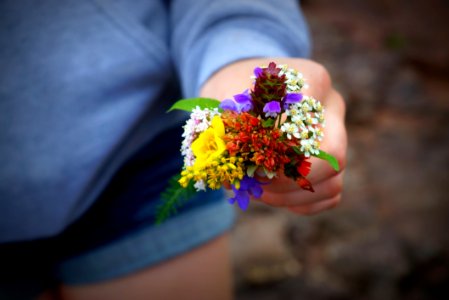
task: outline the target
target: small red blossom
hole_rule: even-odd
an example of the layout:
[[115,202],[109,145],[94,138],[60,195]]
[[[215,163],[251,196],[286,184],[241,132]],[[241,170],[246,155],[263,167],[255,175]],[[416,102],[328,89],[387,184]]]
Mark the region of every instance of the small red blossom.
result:
[[311,192],[314,192],[314,190],[311,183],[305,178],[303,177],[301,177],[297,179],[297,183],[302,189],[307,190]]
[[297,169],[298,173],[304,177],[305,177],[310,173],[311,167],[311,162],[308,161],[304,159],[298,164]]

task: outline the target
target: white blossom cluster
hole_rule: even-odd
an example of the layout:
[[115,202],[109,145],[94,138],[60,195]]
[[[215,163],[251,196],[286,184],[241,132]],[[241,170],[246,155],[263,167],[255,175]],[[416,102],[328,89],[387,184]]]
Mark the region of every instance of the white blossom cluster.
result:
[[198,106],[194,109],[193,109],[189,119],[188,119],[183,127],[184,131],[182,135],[183,139],[181,147],[181,152],[184,158],[184,166],[192,166],[195,160],[194,155],[191,149],[191,145],[194,140],[198,137],[200,133],[204,131],[210,127],[213,117],[220,114],[217,109],[206,109],[208,108],[202,109]]
[[281,125],[281,131],[285,133],[288,139],[296,138],[300,140],[300,151],[303,152],[306,157],[310,157],[310,155],[318,155],[320,143],[323,139],[324,115],[324,109],[320,102],[312,97],[304,96],[301,102],[292,104],[286,111],[287,120]]
[[287,89],[287,93],[299,93],[303,87],[307,88],[307,86],[305,82],[303,74],[294,69],[290,68],[289,69],[287,65],[280,65],[278,66],[282,69],[279,73],[280,77],[281,76],[285,74],[286,78]]

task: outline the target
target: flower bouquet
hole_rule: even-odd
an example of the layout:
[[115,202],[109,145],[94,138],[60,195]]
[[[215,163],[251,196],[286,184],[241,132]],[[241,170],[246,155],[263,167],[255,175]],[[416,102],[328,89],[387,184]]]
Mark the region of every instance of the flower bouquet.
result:
[[184,160],[183,170],[172,179],[167,189],[162,195],[164,202],[158,209],[156,222],[161,223],[196,192],[208,189],[220,189],[225,183],[232,188],[233,194],[229,200],[231,204],[237,203],[242,210],[247,209],[251,198],[260,198],[263,193],[262,186],[281,173],[295,181],[301,188],[313,192],[313,186],[306,178],[311,168],[310,156],[314,156],[328,161],[335,170],[339,170],[338,162],[333,156],[319,149],[323,137],[324,117],[324,109],[321,103],[312,97],[303,95],[300,91],[307,87],[303,75],[296,70],[271,62],[268,66],[255,68],[253,77],[254,83],[252,89],[236,95],[231,99],[219,100],[207,98],[195,98],[179,100],[169,110],[179,109],[191,112],[190,117],[184,126],[183,140],[181,150]]

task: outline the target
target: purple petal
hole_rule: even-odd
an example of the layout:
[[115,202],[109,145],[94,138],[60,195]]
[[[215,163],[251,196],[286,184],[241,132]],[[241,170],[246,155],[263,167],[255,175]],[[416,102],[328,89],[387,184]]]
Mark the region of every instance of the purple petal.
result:
[[261,76],[263,72],[263,69],[259,67],[256,67],[254,70],[254,74],[256,77],[257,78]]
[[234,96],[235,101],[238,103],[238,108],[239,112],[245,112],[251,110],[253,106],[252,104],[252,100],[248,89],[243,92],[243,93],[235,95]]
[[246,210],[249,205],[250,200],[250,196],[254,196],[256,198],[260,198],[263,192],[261,185],[264,184],[259,182],[253,177],[249,177],[245,175],[240,182],[240,186],[238,190],[234,185],[231,185],[232,189],[234,193],[234,197],[229,199],[228,200],[230,204],[234,204],[237,200],[238,205],[242,210]]
[[267,103],[266,103],[263,110],[265,112],[272,112],[279,113],[281,111],[280,104],[278,101],[271,101]]
[[240,190],[246,191],[249,190],[254,183],[255,182],[257,182],[255,178],[249,177],[245,175],[240,182],[240,187],[239,191]]
[[243,104],[240,104],[238,108],[239,110],[239,112],[246,112],[252,109],[253,105],[252,107],[252,103],[247,103]]
[[284,98],[284,103],[289,104],[296,103],[301,101],[303,96],[301,93],[287,93]]
[[231,99],[226,99],[222,101],[219,106],[221,109],[226,110],[236,111],[237,112],[239,110],[237,106],[237,103]]
[[250,194],[256,198],[260,198],[262,196],[263,190],[260,184],[256,181],[254,185],[249,189]]
[[232,188],[234,192],[234,197],[233,197],[227,200],[231,204],[235,204],[233,203],[237,202],[239,206],[242,210],[246,210],[249,205],[250,200],[250,196],[247,190],[237,190],[233,185]]
[[249,91],[247,88],[243,93],[235,95],[234,94],[234,98],[236,102],[241,104],[246,102],[251,101],[251,97],[250,96]]
[[235,198],[238,202],[239,207],[240,207],[243,211],[247,209],[249,205],[250,199],[248,192],[244,191],[239,191]]
[[266,103],[263,109],[263,112],[265,112],[267,117],[276,117],[279,112],[280,114],[281,110],[280,103],[277,101],[271,101],[267,103]]
[[250,195],[254,196],[256,198],[260,198],[263,192],[263,191],[261,187],[262,183],[261,183],[254,178],[252,177],[244,176],[242,180],[240,182],[240,191],[248,191]]

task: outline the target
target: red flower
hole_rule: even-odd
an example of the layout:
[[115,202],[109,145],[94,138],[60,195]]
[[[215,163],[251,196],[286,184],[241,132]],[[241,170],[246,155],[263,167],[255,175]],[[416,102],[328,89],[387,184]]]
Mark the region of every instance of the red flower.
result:
[[305,159],[298,164],[297,169],[298,173],[304,177],[305,177],[310,173],[311,167],[311,163]]
[[311,183],[305,178],[304,177],[300,177],[297,181],[298,184],[301,188],[309,191],[314,192],[314,190]]
[[289,147],[283,139],[280,130],[276,128],[264,128],[260,119],[248,113],[244,112],[240,114],[233,112],[225,112],[222,116],[225,126],[226,134],[224,138],[228,152],[232,155],[241,157],[246,161],[250,161],[258,166],[264,167],[268,172],[275,172],[284,164],[291,161],[287,154]]

